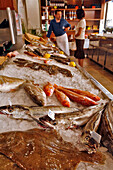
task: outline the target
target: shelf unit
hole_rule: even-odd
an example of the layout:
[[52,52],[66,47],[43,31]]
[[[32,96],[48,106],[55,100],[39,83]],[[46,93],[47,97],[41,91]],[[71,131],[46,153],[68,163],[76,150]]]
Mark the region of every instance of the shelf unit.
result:
[[[91,29],[86,29],[86,34],[89,35],[92,33],[99,33],[100,22],[102,18],[103,19],[104,12],[104,8],[105,0],[89,0],[91,1],[84,0],[84,7],[85,7],[84,9],[85,13],[86,27],[92,27]],[[58,9],[62,11],[64,19],[65,19],[71,24],[72,30],[77,24],[78,20],[74,18],[75,19],[67,19],[70,18],[69,15],[73,15],[74,16],[76,12],[77,9],[73,8],[69,8],[65,9],[60,8]],[[81,0],[74,0],[76,1],[71,0],[67,0],[67,4],[70,5],[76,5],[80,7],[81,6],[83,1]],[[46,6],[46,7],[48,10],[48,16],[51,15],[53,15],[56,9],[49,7],[51,6]],[[49,18],[46,18],[45,21],[43,19],[43,23],[48,21],[48,25],[50,22]],[[93,25],[97,27],[97,29],[93,29],[93,26]],[[74,14],[69,14],[69,12],[72,13],[74,12]],[[93,5],[93,8],[91,8],[91,5]],[[70,32],[73,32],[71,29]],[[69,32],[68,30],[68,34],[70,34]],[[65,16],[68,15],[68,17]],[[95,4],[95,8],[94,6]],[[99,6],[101,7],[98,7]],[[43,7],[42,8],[43,10]]]

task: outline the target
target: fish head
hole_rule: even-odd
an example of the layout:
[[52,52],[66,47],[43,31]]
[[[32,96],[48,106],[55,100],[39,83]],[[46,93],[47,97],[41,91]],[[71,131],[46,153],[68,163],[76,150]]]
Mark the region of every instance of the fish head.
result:
[[93,138],[92,139],[90,131],[87,131],[82,134],[81,142],[82,144],[87,145],[87,149],[88,153],[92,153],[96,152],[97,148],[99,147],[99,143]]
[[15,109],[13,106],[7,105],[8,106],[4,106],[0,107],[0,113],[6,114],[13,113]]
[[20,105],[15,105],[9,106],[11,105],[7,105],[5,106],[1,106],[0,108],[0,112],[1,114],[12,115],[17,113],[21,113],[19,112],[22,111],[20,112],[25,111],[27,112],[29,109],[26,107],[24,107]]
[[86,131],[88,132],[84,132],[82,135],[82,143],[87,144],[88,144],[91,137],[90,132],[91,131]]

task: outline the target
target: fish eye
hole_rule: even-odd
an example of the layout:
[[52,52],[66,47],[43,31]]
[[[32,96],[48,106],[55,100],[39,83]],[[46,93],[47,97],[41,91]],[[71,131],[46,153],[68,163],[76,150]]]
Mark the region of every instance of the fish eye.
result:
[[13,108],[12,107],[8,107],[8,111],[11,112],[12,112]]
[[89,136],[86,136],[85,139],[88,140],[89,140]]

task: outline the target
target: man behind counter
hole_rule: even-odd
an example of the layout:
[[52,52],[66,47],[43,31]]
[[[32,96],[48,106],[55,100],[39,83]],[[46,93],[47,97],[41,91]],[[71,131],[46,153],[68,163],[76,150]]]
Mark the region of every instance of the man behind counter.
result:
[[68,56],[69,54],[69,49],[68,38],[66,32],[68,30],[72,27],[71,26],[63,17],[62,19],[62,12],[60,10],[56,10],[55,13],[55,18],[52,20],[51,20],[47,36],[49,39],[52,32],[53,30],[53,34],[54,33],[56,37],[56,41],[59,48],[64,51]]

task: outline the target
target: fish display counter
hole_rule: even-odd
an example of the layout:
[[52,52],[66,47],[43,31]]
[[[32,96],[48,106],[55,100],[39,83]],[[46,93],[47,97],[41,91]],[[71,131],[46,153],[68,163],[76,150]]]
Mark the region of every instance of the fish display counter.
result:
[[27,34],[26,39],[31,43],[28,45],[24,45],[24,46],[15,57],[10,58],[0,70],[0,166],[4,169],[76,169],[103,169],[112,169],[113,164],[113,160],[112,156],[113,152],[113,95],[108,91],[92,77],[82,68],[77,63],[75,67],[70,66],[70,59],[57,47],[51,42],[49,42],[41,38]]

